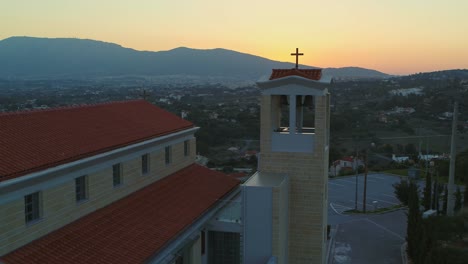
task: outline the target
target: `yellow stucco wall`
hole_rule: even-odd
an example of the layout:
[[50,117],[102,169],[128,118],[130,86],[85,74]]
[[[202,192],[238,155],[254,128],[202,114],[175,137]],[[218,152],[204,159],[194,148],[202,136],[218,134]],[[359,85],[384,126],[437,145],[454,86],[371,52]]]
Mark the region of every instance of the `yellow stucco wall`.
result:
[[[329,112],[328,95],[316,97],[315,114],[315,128],[314,153],[275,152],[271,151],[271,129],[277,118],[274,109],[278,103],[278,97],[267,95],[262,95],[261,102],[261,135],[260,171],[266,173],[280,173],[288,176],[290,181],[289,194],[289,215],[288,242],[289,246],[288,253],[288,263],[324,263],[326,243],[325,239],[327,220],[327,187],[328,149]],[[284,241],[274,239],[280,234],[281,230],[273,230],[274,237],[273,246],[273,254],[281,261],[283,255],[280,251]],[[278,228],[280,224],[273,227]],[[274,212],[278,209],[273,208]]]
[[168,165],[165,164],[164,148],[150,153],[150,173],[146,175],[141,175],[141,156],[122,162],[122,185],[113,187],[112,166],[87,175],[88,200],[77,203],[75,199],[75,183],[74,179],[49,189],[40,190],[42,216],[40,220],[26,224],[24,213],[24,196],[0,206],[0,256],[5,254],[38,238],[71,222],[81,217],[107,205],[193,163],[195,159],[195,139],[190,139],[190,156],[184,157],[184,142],[172,145],[172,163]]

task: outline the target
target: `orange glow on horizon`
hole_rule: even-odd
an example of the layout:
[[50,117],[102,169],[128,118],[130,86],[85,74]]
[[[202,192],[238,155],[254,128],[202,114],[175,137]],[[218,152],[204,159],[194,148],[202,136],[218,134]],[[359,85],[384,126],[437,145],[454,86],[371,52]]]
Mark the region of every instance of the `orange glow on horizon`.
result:
[[392,74],[408,74],[420,72],[459,68],[468,68],[468,17],[465,13],[468,8],[468,0],[449,0],[445,1],[429,0],[423,2],[398,0],[387,2],[369,0],[329,2],[310,0],[299,0],[286,4],[282,1],[270,0],[260,0],[256,1],[240,0],[233,2],[206,0],[156,1],[140,0],[136,3],[120,0],[83,0],[79,2],[45,0],[41,1],[7,1],[1,8],[0,39],[16,36],[59,37],[74,37],[100,40],[139,50],[155,51],[168,50],[182,46],[200,49],[223,48],[281,61],[296,62],[289,54],[297,47],[306,55],[300,57],[299,63],[319,67],[337,67],[354,66],[373,69]]

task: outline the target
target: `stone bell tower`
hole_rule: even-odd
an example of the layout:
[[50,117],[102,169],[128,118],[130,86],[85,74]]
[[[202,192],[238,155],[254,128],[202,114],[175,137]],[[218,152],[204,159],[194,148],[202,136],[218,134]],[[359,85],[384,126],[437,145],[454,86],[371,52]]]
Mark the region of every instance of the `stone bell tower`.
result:
[[[272,255],[277,256],[281,263],[325,263],[326,256],[327,216],[328,195],[327,186],[329,150],[329,122],[330,96],[328,90],[331,79],[322,77],[322,69],[298,69],[297,56],[302,55],[296,48],[296,53],[290,54],[296,56],[296,67],[292,69],[274,69],[268,79],[261,80],[256,83],[261,90],[261,150],[259,160],[259,173],[266,175],[286,175],[290,181],[287,193],[287,224],[273,217]],[[282,231],[278,231],[282,225],[286,226],[287,236],[278,236]],[[275,204],[273,204],[273,216],[275,211]],[[287,253],[280,253],[283,249]]]

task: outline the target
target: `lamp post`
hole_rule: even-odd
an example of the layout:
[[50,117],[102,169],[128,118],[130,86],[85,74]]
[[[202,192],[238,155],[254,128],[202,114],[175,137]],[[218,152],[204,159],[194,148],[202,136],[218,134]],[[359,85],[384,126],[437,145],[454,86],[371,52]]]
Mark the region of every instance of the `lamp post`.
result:
[[[365,149],[365,166],[364,179],[363,202],[363,213],[366,213],[366,205],[367,189],[367,185],[368,167],[368,149]],[[374,147],[375,145],[375,143],[371,143],[371,147]]]
[[366,213],[366,204],[367,188],[367,184],[368,166],[368,152],[366,148],[365,153],[364,161],[365,163],[364,179],[363,196],[363,213]]
[[355,150],[356,154],[354,159],[355,171],[355,209],[357,212],[358,208],[358,156],[357,147]]
[[434,161],[430,161],[429,163],[430,169],[430,171],[431,183],[433,179],[434,180],[433,185],[432,187],[431,185],[431,190],[434,190],[432,196],[431,208],[429,209],[436,209],[437,196],[436,192],[437,188],[437,183],[436,179],[435,181],[433,176],[434,172]]

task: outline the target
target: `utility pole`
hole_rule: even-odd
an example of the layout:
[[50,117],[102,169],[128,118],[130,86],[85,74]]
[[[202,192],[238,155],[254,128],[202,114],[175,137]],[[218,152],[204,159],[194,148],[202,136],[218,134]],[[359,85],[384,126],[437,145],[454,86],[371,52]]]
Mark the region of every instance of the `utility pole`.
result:
[[355,149],[356,154],[354,159],[355,167],[355,209],[357,212],[358,208],[358,155],[357,146]]
[[363,213],[366,213],[366,198],[367,184],[368,166],[368,151],[366,148],[365,153],[365,170],[364,179],[363,202]]
[[452,127],[451,150],[450,155],[449,182],[448,180],[447,214],[449,216],[453,216],[454,214],[454,199],[453,195],[455,190],[454,181],[455,168],[456,152],[456,135],[458,116],[458,103],[459,102],[455,101],[454,106],[453,118]]

